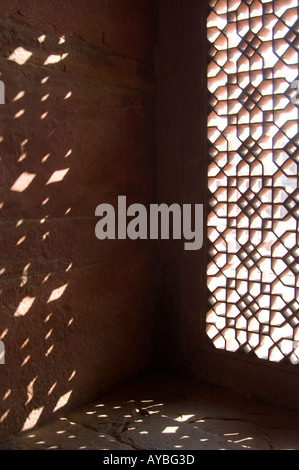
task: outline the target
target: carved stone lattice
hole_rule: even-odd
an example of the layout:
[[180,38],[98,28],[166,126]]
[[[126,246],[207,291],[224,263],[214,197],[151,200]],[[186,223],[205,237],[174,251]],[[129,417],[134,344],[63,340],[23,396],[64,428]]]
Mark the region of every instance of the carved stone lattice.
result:
[[267,360],[278,362],[286,360],[294,364],[299,363],[299,188],[298,180],[299,144],[299,106],[294,98],[295,91],[291,85],[298,78],[299,10],[297,0],[211,0],[208,21],[208,38],[210,42],[210,58],[208,70],[208,85],[210,96],[210,108],[208,120],[209,155],[211,159],[208,174],[210,208],[208,218],[209,255],[208,276],[209,300],[210,308],[206,316],[207,333],[216,348],[233,352],[241,350]]

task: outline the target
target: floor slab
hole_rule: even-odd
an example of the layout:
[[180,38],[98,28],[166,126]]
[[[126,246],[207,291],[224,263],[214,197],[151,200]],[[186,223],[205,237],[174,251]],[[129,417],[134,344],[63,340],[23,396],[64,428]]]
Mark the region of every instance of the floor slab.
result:
[[130,383],[118,390],[63,416],[59,419],[39,428],[0,444],[0,450],[35,450],[39,449],[88,450],[254,450],[299,449],[299,413],[233,394],[227,391],[192,380],[152,374]]

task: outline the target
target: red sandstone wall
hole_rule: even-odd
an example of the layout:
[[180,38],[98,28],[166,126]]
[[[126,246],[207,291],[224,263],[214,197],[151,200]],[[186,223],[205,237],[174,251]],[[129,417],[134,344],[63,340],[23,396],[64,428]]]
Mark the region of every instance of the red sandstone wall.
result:
[[95,207],[102,202],[116,203],[118,195],[127,195],[129,201],[148,204],[154,200],[155,144],[153,55],[155,16],[153,0],[101,0],[97,1],[67,0],[63,2],[56,0],[2,0],[0,7],[0,78],[6,84],[6,104],[0,107],[0,338],[6,346],[6,365],[0,365],[0,439],[43,422],[80,404],[147,369],[152,362],[155,296],[155,247],[152,242],[116,241],[98,241],[95,236]]

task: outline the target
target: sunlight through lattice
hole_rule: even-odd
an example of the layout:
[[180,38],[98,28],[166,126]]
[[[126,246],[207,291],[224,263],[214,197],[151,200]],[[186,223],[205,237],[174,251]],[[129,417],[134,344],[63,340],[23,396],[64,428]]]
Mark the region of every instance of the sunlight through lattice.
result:
[[208,268],[208,280],[210,309],[207,315],[207,333],[216,348],[234,352],[241,349],[255,354],[260,358],[278,362],[286,358],[296,365],[299,361],[298,347],[299,333],[299,304],[297,300],[299,291],[299,191],[298,187],[299,135],[298,107],[293,101],[292,82],[298,78],[298,50],[299,40],[298,1],[237,0],[217,1],[210,2],[211,11],[208,18],[208,38],[210,42],[210,61],[208,69],[208,86],[210,94],[210,111],[208,119],[209,154],[211,158],[208,176],[210,196],[210,210],[208,218],[208,235],[210,243],[210,260]]

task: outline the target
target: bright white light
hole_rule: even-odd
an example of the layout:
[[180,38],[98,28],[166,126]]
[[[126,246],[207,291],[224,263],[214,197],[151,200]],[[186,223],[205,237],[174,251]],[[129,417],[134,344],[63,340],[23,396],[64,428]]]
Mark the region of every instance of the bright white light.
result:
[[62,181],[70,169],[71,168],[66,168],[68,169],[59,170],[55,171],[49,179],[47,183],[45,184],[51,184],[53,183]]
[[52,291],[52,292],[47,302],[48,303],[49,303],[58,299],[62,296],[64,292],[68,285],[69,284],[66,284],[62,286]]
[[24,65],[29,59],[33,54],[32,52],[28,51],[22,47],[19,47],[14,50],[14,51],[7,59],[15,62],[20,65]]
[[63,53],[65,54],[57,55],[53,54],[48,57],[45,61],[43,65],[48,65],[57,63],[65,59],[68,55],[68,53]]
[[187,421],[191,418],[195,416],[196,415],[193,414],[189,415],[183,415],[175,419],[175,420],[179,422],[183,422]]
[[36,176],[36,174],[32,174],[27,172],[23,172],[15,182],[11,188],[11,191],[20,192],[22,192],[26,190],[32,182],[33,180]]
[[34,297],[32,297],[26,296],[20,303],[16,310],[14,314],[14,318],[15,317],[25,316],[28,312],[32,306],[36,298]]
[[179,428],[178,426],[169,426],[165,428],[162,432],[164,434],[172,434],[176,433]]
[[23,426],[22,431],[26,431],[33,428],[37,423],[39,419],[44,408],[44,406],[41,407],[36,409],[35,409],[32,411],[31,412],[27,418]]
[[59,398],[59,399],[53,411],[54,412],[63,407],[67,404],[69,400],[72,393],[72,390],[71,390],[65,394]]

